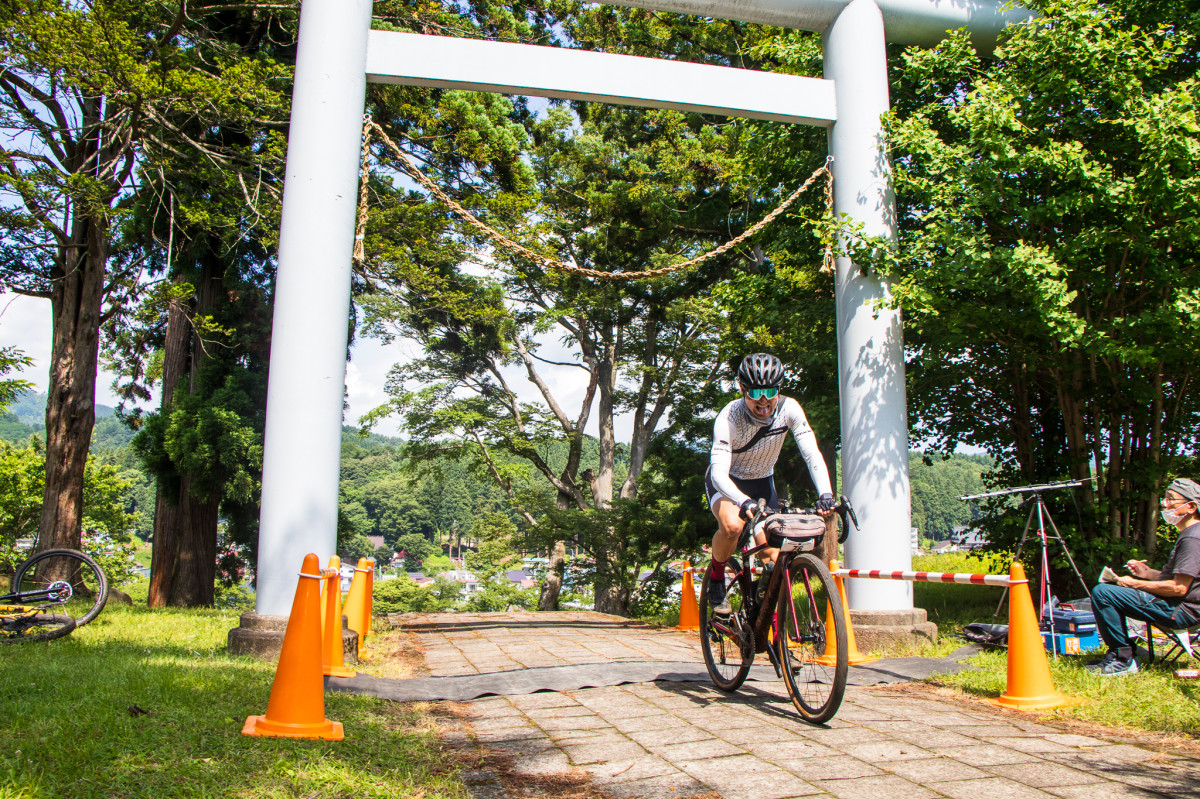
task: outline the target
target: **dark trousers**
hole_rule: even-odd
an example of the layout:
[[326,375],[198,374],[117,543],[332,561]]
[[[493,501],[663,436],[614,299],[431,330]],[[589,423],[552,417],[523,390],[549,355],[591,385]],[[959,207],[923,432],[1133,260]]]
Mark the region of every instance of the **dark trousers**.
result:
[[1093,611],[1095,615],[1099,634],[1110,649],[1129,648],[1133,647],[1126,627],[1126,619],[1130,618],[1151,623],[1167,629],[1187,628],[1191,622],[1187,615],[1163,599],[1143,591],[1112,584],[1100,583],[1091,592]]

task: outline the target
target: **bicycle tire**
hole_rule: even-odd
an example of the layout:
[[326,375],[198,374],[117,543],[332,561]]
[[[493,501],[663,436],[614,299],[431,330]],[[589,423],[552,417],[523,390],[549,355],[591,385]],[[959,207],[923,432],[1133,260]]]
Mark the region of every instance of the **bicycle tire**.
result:
[[66,636],[76,629],[77,623],[75,619],[63,614],[35,614],[27,616],[19,616],[0,623],[0,643],[27,643],[51,640]]
[[739,689],[746,679],[755,655],[753,625],[748,616],[750,604],[744,594],[742,581],[735,578],[728,587],[728,594],[733,611],[729,616],[719,616],[711,611],[708,599],[708,590],[710,575],[706,573],[703,581],[699,609],[701,624],[701,647],[707,671],[715,686],[724,692],[731,693]]
[[108,583],[104,572],[94,559],[82,552],[70,549],[50,549],[35,554],[18,566],[12,581],[13,593],[17,595],[14,601],[22,603],[21,594],[45,588],[51,581],[64,580],[72,585],[73,596],[65,605],[55,605],[55,611],[71,616],[79,627],[91,622],[103,609],[108,597]]
[[[825,565],[815,556],[804,553],[792,558],[787,569],[794,594],[790,594],[785,585],[779,593],[774,631],[774,645],[782,670],[789,697],[802,718],[812,723],[823,723],[835,715],[843,699],[847,677],[849,653],[846,623],[835,581]],[[828,628],[829,620],[833,623],[832,637]]]

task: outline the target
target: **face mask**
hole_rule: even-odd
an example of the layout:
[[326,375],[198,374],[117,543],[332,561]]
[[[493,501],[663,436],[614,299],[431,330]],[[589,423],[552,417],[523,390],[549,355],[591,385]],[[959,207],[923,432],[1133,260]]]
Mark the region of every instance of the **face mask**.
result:
[[[1174,526],[1189,515],[1189,512],[1181,512],[1171,509],[1160,508],[1161,518],[1169,525]],[[1185,503],[1177,507],[1186,507],[1189,503]]]

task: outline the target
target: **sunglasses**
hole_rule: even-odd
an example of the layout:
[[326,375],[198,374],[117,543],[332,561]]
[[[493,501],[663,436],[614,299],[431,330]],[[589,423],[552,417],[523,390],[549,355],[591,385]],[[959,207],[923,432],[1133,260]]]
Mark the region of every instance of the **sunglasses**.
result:
[[771,388],[748,388],[743,390],[747,397],[751,399],[756,400],[764,398],[769,399],[773,399],[778,395],[779,387],[773,387]]

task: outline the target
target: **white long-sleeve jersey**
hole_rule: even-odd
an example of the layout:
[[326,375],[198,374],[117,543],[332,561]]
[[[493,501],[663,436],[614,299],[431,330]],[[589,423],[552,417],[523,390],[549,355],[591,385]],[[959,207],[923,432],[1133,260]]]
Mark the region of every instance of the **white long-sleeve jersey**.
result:
[[[738,398],[723,408],[716,418],[710,460],[710,475],[713,483],[721,493],[739,504],[750,498],[740,491],[730,478],[757,479],[772,476],[787,432],[791,431],[819,494],[832,493],[831,482],[813,432],[799,403],[792,398],[780,396],[775,412],[767,421],[755,418],[742,398]],[[768,432],[747,448],[746,446],[763,426],[769,427]]]

